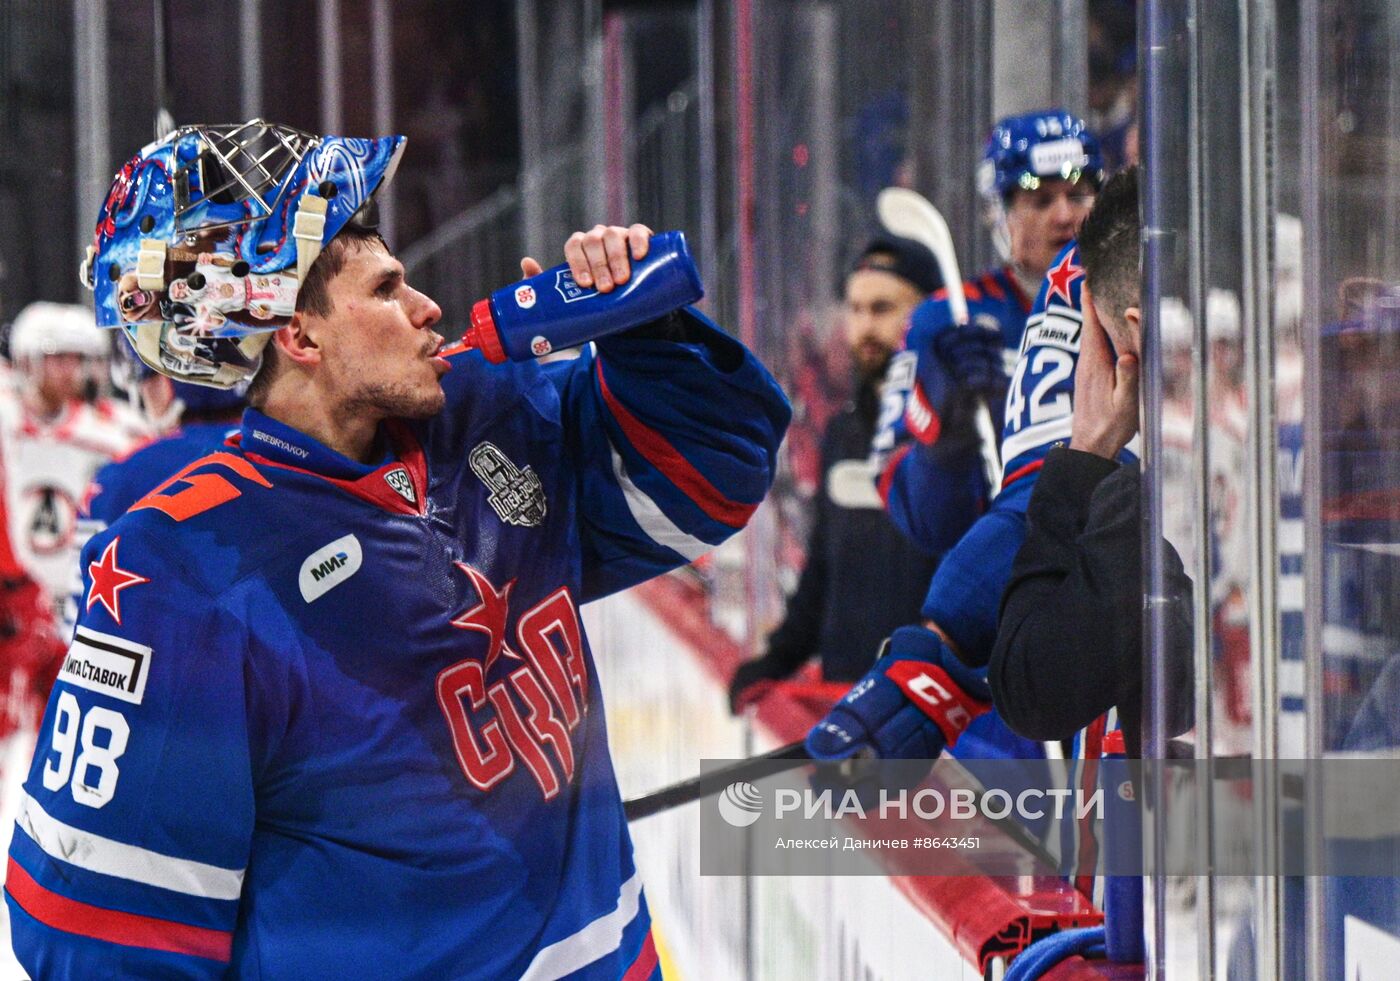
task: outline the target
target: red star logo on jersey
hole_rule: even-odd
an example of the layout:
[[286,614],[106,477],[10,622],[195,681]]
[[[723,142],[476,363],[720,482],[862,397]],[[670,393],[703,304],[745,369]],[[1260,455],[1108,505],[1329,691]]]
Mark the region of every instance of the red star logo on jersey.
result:
[[120,536],[116,536],[107,546],[98,561],[90,563],[88,569],[91,581],[85,608],[90,611],[94,604],[101,602],[118,625],[122,624],[119,595],[122,590],[135,585],[151,582],[147,578],[121,568],[118,563],[117,552]]
[[464,571],[471,580],[482,600],[479,604],[451,621],[452,626],[484,633],[489,637],[489,645],[483,668],[484,673],[489,673],[495,661],[502,654],[518,660],[524,660],[506,644],[506,625],[509,612],[509,595],[517,580],[511,579],[499,592],[482,572],[462,562],[455,562],[457,566]]
[[1073,306],[1073,301],[1070,291],[1071,283],[1085,275],[1083,269],[1076,260],[1078,250],[1072,250],[1061,259],[1060,263],[1047,272],[1050,288],[1047,298],[1047,304],[1058,296],[1062,296],[1066,305]]

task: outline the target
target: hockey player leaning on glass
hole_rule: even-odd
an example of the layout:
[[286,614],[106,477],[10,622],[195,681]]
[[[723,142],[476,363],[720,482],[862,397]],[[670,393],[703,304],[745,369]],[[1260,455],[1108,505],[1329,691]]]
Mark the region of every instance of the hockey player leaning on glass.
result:
[[[407,284],[402,267],[366,222],[373,194],[392,174],[404,140],[317,137],[258,123],[179,129],[126,164],[106,198],[87,265],[101,325],[121,328],[145,361],[171,377],[230,385],[252,375],[251,408],[233,444],[182,469],[91,541],[83,557],[86,591],[76,637],[49,703],[14,839],[7,893],[17,955],[35,977],[660,977],[649,921],[607,746],[600,692],[577,606],[668,570],[739,529],[765,495],[790,408],[772,378],[747,351],[689,308],[597,342],[575,361],[489,366],[477,351],[442,347],[436,303]],[[645,227],[575,233],[564,249],[579,287],[608,290],[648,248]],[[469,464],[480,457],[514,482],[509,496]],[[228,283],[236,300],[208,292]]]
[[[1100,742],[1121,725],[1124,753],[1140,756],[1144,664],[1141,470],[1136,462],[1119,464],[1119,456],[1139,430],[1138,365],[1141,347],[1138,188],[1136,167],[1111,178],[1082,229],[1078,241],[1086,275],[1070,441],[1048,453],[1027,506],[1027,535],[1016,556],[1002,601],[999,628],[987,676],[997,709],[1015,730],[1036,739],[1067,740],[1088,727],[1088,741]],[[1164,596],[1160,598],[1165,644],[1160,652],[1170,682],[1164,703],[1170,711],[1165,723],[1173,736],[1187,729],[1191,706],[1191,584],[1173,547],[1165,542]]]
[[[1037,297],[1007,401],[1003,443],[1003,487],[990,508],[948,554],[933,578],[924,607],[925,625],[899,628],[873,669],[809,734],[807,744],[815,757],[844,758],[867,750],[882,757],[933,758],[946,747],[964,755],[966,740],[992,708],[993,691],[985,673],[997,638],[998,608],[1026,533],[1026,512],[1036,486],[1056,449],[1087,427],[1075,411],[1076,373],[1084,329],[1084,272],[1077,243],[1071,243],[1060,253]],[[1082,685],[1084,699],[1075,701],[1044,693],[1064,681],[1064,661],[1042,676],[1028,657],[1022,663],[1043,683],[1036,698],[1007,702],[1008,716],[1037,738],[1051,738],[1045,726],[1027,723],[1024,712],[1061,713],[1053,726],[1055,738],[1070,736],[1078,725],[1096,724],[1096,737],[1077,740],[1076,753],[1087,758],[1105,753],[1103,735],[1118,724],[1104,714],[1141,678],[1137,672],[1102,671],[1093,685]],[[1124,464],[1135,464],[1137,458],[1126,436],[1104,451]],[[1115,178],[1120,193],[1135,201],[1136,173]],[[1134,635],[1131,626],[1118,628],[1119,618],[1096,625],[1118,637]],[[1174,732],[1189,706],[1173,706]],[[1135,213],[1132,207],[1108,202],[1116,214]],[[1132,664],[1131,655],[1118,652],[1113,665]],[[1037,636],[1031,630],[1024,641],[1032,649]],[[1184,665],[1172,664],[1173,677],[1179,677]]]

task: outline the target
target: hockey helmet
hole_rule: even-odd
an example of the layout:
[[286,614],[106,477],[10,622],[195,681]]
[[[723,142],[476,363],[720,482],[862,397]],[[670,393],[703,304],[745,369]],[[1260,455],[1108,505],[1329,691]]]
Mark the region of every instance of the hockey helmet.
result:
[[41,301],[36,301],[22,309],[10,328],[9,349],[11,360],[17,363],[34,360],[45,355],[72,354],[95,358],[105,357],[107,353],[103,336],[92,328],[92,315],[84,306]]
[[1010,237],[1006,222],[1006,205],[1017,190],[1036,190],[1044,180],[1061,179],[1076,182],[1085,179],[1097,190],[1105,176],[1104,162],[1098,141],[1081,120],[1062,109],[1056,108],[1003,118],[994,126],[976,172],[978,191],[987,203],[994,244],[1004,260],[1010,258]]
[[[246,406],[246,395],[249,384],[248,378],[231,386],[223,389],[171,379],[172,392],[175,402],[158,419],[153,416],[152,407],[146,404],[142,392],[142,384],[159,374],[139,358],[132,346],[116,334],[109,334],[113,339],[114,350],[110,363],[110,373],[113,386],[134,408],[146,414],[159,429],[171,428],[186,413],[205,415],[220,415],[234,412]],[[91,327],[86,327],[89,334],[95,333]]]
[[1004,202],[1015,190],[1035,190],[1044,179],[1059,179],[1075,182],[1087,178],[1096,189],[1101,185],[1106,171],[1098,140],[1087,128],[1084,122],[1063,109],[1057,108],[1004,118],[994,127],[986,145],[977,172],[978,191],[987,199]]
[[140,359],[154,370],[178,381],[228,389],[250,379],[258,370],[269,334],[290,321],[301,282],[324,246],[352,220],[372,226],[374,194],[392,177],[407,140],[402,135],[371,139],[314,135],[254,118],[246,123],[184,126],[144,148],[120,169],[100,210],[94,236],[81,270],[83,284],[94,290],[98,327],[121,329]]
[[1205,309],[1208,338],[1212,341],[1238,342],[1242,335],[1242,318],[1240,300],[1234,291],[1222,288],[1213,287],[1208,290]]

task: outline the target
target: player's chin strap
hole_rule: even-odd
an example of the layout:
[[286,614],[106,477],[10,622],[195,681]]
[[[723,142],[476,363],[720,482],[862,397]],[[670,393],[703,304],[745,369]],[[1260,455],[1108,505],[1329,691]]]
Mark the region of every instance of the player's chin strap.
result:
[[[303,284],[310,269],[322,251],[327,212],[329,199],[309,188],[302,196],[294,222],[292,234],[297,243],[297,280]],[[378,227],[378,206],[372,194],[347,221],[346,226],[355,225],[374,232]],[[387,175],[381,182],[381,186],[388,179]]]
[[320,255],[329,201],[309,188],[301,197],[292,232],[297,244],[297,279],[303,284],[312,265]]

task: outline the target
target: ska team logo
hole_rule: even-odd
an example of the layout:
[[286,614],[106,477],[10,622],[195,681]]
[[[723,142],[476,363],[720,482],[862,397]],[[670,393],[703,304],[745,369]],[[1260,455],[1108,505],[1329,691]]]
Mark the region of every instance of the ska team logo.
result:
[[579,286],[573,277],[571,271],[566,268],[556,273],[555,288],[565,303],[570,303],[593,296],[598,295],[596,290]]

